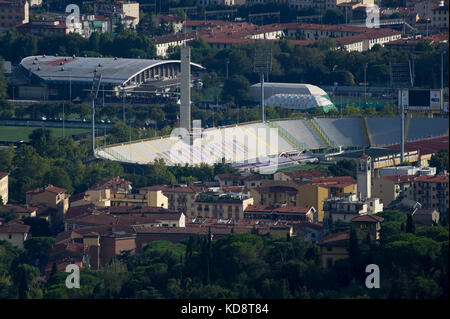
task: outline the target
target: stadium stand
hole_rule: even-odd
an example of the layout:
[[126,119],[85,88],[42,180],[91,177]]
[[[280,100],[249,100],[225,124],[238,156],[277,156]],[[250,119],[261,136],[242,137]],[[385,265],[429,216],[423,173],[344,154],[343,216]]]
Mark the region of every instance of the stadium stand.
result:
[[367,118],[367,123],[373,145],[376,146],[390,145],[395,143],[399,143],[401,136],[401,132],[400,128],[401,124],[401,120],[399,117],[393,118]]
[[[226,127],[205,129],[201,131],[201,136],[194,138],[195,144],[191,147],[186,144],[177,136],[143,140],[109,146],[97,149],[97,156],[111,160],[143,164],[152,162],[157,158],[163,159],[167,165],[172,166],[176,164],[198,164],[202,162],[211,164],[219,162],[223,158],[239,167],[260,167],[267,166],[269,161],[265,156],[270,156],[296,150],[295,143],[290,142],[281,134],[272,137],[268,133],[270,128],[280,127],[301,144],[301,148],[316,149],[328,147],[325,141],[306,120],[282,120],[274,121],[275,125],[268,123],[255,122]],[[315,122],[323,133],[336,145],[352,147],[366,145],[360,118],[314,118]],[[385,146],[398,144],[400,139],[400,118],[367,118],[367,127],[370,134],[373,146]],[[439,118],[411,118],[410,123],[408,141],[448,135],[448,120]],[[291,165],[291,160],[284,158],[279,158],[279,165]]]
[[411,122],[407,138],[408,141],[413,141],[415,140],[428,138],[434,136],[440,136],[447,135],[449,127],[448,120],[447,118],[411,118]]
[[354,146],[365,145],[365,143],[360,121],[360,118],[343,118],[339,119],[325,118],[315,118],[316,122],[325,133],[336,145],[349,146]]
[[311,149],[325,148],[326,146],[322,139],[318,136],[316,132],[308,127],[306,120],[287,120],[285,121],[275,121],[278,125],[288,132],[293,136],[299,141],[307,145]]

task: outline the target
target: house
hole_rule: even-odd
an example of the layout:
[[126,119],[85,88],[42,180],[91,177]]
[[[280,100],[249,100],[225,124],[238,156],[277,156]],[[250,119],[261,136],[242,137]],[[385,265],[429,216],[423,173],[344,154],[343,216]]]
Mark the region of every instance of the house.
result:
[[182,17],[174,15],[153,15],[152,18],[152,22],[154,26],[159,26],[163,22],[164,22],[173,26],[174,33],[179,32],[183,30],[183,24],[185,19]]
[[85,268],[98,269],[108,264],[113,257],[125,251],[129,251],[132,255],[135,251],[135,234],[126,227],[105,225],[99,226],[87,227],[69,231],[58,234],[55,244],[47,253],[50,263],[54,262],[58,263],[65,262],[76,263]]
[[379,240],[380,236],[381,222],[385,219],[381,217],[376,215],[361,215],[355,217],[351,219],[351,221],[355,226],[356,229],[359,229],[365,231],[369,233],[371,238],[377,240]]
[[331,198],[324,201],[323,207],[324,211],[324,223],[329,224],[333,223],[337,221],[351,222],[352,219],[357,216],[370,214],[371,215],[376,214],[383,211],[383,206],[378,198],[360,199],[354,194],[350,194],[346,196]]
[[54,186],[50,184],[44,187],[34,189],[26,192],[26,204],[32,206],[42,206],[46,207],[55,211],[55,213],[51,216],[49,220],[51,225],[53,226],[63,222],[65,213],[69,207],[69,196],[66,189]]
[[245,209],[244,214],[244,219],[267,220],[299,221],[308,222],[312,223],[317,222],[317,212],[315,208],[311,206],[300,207],[294,206],[281,205],[273,206],[267,206],[261,205],[257,206],[251,205]]
[[21,219],[29,217],[36,217],[37,215],[37,211],[36,207],[34,207],[27,205],[8,204],[6,205],[0,206],[0,211],[5,212],[3,211],[14,213],[18,215],[18,219]]
[[131,193],[132,188],[131,186],[131,182],[117,176],[118,177],[110,178],[105,178],[93,184],[89,189],[92,190],[104,190],[109,189],[111,193],[119,193],[126,194]]
[[440,213],[435,209],[419,209],[412,213],[412,215],[413,219],[416,224],[426,226],[430,226],[439,224]]
[[320,248],[320,253],[321,257],[322,267],[327,268],[332,267],[334,263],[338,260],[345,259],[349,257],[349,241],[350,237],[349,233],[341,232],[342,233],[331,234],[321,239],[318,244]]
[[[185,33],[179,32],[174,34],[169,34],[158,36],[153,37],[153,42],[156,48],[156,52],[157,56],[162,57],[167,57],[170,50],[178,46],[182,46],[187,43],[197,38],[196,32],[189,32]],[[175,77],[175,73],[171,76]]]
[[220,186],[231,186],[244,185],[244,181],[245,177],[243,175],[237,174],[219,174],[214,177],[214,180],[218,181]]
[[302,236],[305,241],[309,241],[313,243],[317,243],[321,238],[323,234],[323,225],[324,224],[320,223],[300,222],[302,223],[294,223],[292,224],[294,232],[297,237]]
[[0,205],[6,205],[8,202],[8,187],[9,177],[9,173],[4,172],[0,172]]
[[19,248],[24,248],[24,242],[31,237],[30,232],[31,226],[26,225],[22,222],[17,220],[13,220],[6,223],[2,223],[0,226],[0,240],[6,240],[12,245]]
[[305,179],[309,179],[309,180],[314,177],[325,177],[324,173],[318,170],[307,170],[305,171],[300,171],[280,172],[276,172],[274,175],[274,180],[277,181],[304,181]]

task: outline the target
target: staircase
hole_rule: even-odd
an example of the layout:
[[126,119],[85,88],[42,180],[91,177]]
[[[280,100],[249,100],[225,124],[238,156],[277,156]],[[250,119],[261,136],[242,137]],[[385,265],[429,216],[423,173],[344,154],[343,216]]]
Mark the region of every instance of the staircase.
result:
[[129,160],[127,159],[122,155],[115,151],[114,150],[102,147],[101,147],[96,150],[101,151],[103,151],[115,159],[115,160],[123,162],[129,162]]
[[361,117],[360,119],[362,131],[363,131],[364,141],[365,139],[365,144],[370,147],[372,145],[372,141],[370,133],[368,127],[367,120],[365,117]]
[[325,133],[319,126],[313,118],[307,120],[308,122],[320,137],[326,144],[329,147],[336,147],[335,143],[330,139],[328,137]]
[[308,148],[305,144],[300,142],[294,137],[284,129],[276,123],[271,121],[267,121],[266,123],[272,128],[276,128],[278,131],[279,135],[280,135],[292,146],[296,149],[300,151],[301,151]]

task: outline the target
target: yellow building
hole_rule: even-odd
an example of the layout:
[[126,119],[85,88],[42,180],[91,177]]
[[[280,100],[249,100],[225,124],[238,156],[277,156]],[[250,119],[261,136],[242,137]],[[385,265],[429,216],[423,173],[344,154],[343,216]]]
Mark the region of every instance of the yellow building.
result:
[[356,182],[351,176],[343,176],[341,177],[335,177],[313,178],[311,183],[307,183],[300,185],[299,190],[298,206],[312,206],[317,209],[318,221],[322,223],[324,214],[323,205],[324,200],[334,197],[343,197],[345,194],[356,193]]
[[145,194],[149,192],[156,191],[162,191],[163,195],[167,197],[168,201],[166,208],[184,213],[186,216],[190,217],[195,216],[195,212],[194,203],[197,193],[198,194],[202,191],[202,187],[192,186],[176,186],[158,185],[153,186],[145,187],[139,189],[139,194]]
[[198,216],[211,218],[228,219],[233,219],[237,220],[244,219],[244,212],[249,205],[253,205],[254,201],[252,197],[240,195],[235,196],[230,194],[218,195],[199,194],[196,199],[194,205],[195,208],[194,213],[195,214],[189,217]]
[[157,207],[168,208],[168,198],[163,194],[161,190],[154,190],[152,191],[148,191],[144,194],[132,194],[116,193],[112,193],[110,197],[111,206],[126,206],[137,205]]
[[332,234],[322,238],[318,244],[320,246],[321,258],[322,267],[327,268],[332,267],[334,263],[338,260],[345,259],[349,257],[349,248],[348,250],[349,242],[349,237],[350,237],[348,233],[338,233],[336,234]]
[[351,193],[356,193],[356,183],[355,179],[349,176],[342,176],[340,177],[313,177],[309,179],[299,180],[289,180],[281,179],[277,181],[266,180],[262,182],[262,186],[250,189],[250,193],[254,200],[254,205],[261,205],[290,204],[295,205],[299,207],[312,206],[317,209],[318,221],[322,223],[324,214],[323,207],[323,201],[332,197],[339,197]]

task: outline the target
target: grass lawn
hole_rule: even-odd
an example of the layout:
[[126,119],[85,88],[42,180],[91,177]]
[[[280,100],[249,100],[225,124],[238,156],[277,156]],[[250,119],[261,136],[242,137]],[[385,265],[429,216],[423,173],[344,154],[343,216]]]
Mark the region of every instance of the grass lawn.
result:
[[[0,141],[5,142],[14,142],[21,141],[28,142],[29,140],[28,136],[32,133],[32,131],[39,128],[39,127],[14,126],[0,126]],[[70,136],[90,132],[90,129],[80,128],[65,128],[65,136]],[[55,137],[62,137],[62,128],[49,128],[53,133]]]

